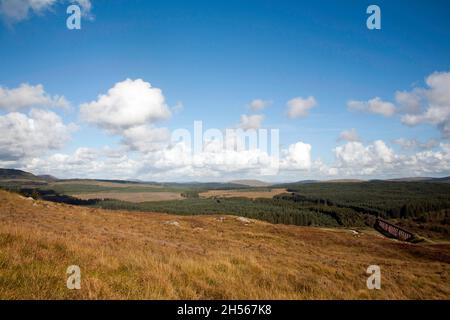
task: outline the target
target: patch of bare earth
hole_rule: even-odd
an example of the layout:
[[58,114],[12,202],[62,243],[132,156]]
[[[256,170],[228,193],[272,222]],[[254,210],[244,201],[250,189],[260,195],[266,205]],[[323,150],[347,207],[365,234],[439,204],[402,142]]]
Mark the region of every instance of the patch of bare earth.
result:
[[179,200],[183,199],[180,193],[172,192],[97,192],[93,193],[89,193],[77,194],[73,196],[83,200],[94,199],[112,199],[125,201],[138,203],[141,202]]
[[199,193],[200,197],[205,198],[213,198],[215,197],[222,198],[243,197],[252,199],[261,198],[272,198],[279,194],[285,193],[288,191],[285,189],[279,188],[275,188],[270,190],[253,191],[237,190],[209,190],[205,192]]
[[66,181],[61,181],[53,182],[49,185],[51,186],[78,185],[90,185],[102,187],[117,188],[124,188],[137,187],[141,188],[158,189],[163,187],[159,185],[145,184],[122,183],[121,183],[105,181],[85,180],[68,180]]
[[[279,225],[229,216],[181,216],[153,213],[142,213],[93,209],[31,200],[0,190],[0,299],[246,299],[450,299],[450,245],[423,245],[402,243],[363,232],[354,233],[349,231]],[[366,268],[374,264],[380,265],[382,274],[381,290],[368,290]],[[81,290],[68,290],[66,270],[69,265],[78,265],[81,269]]]

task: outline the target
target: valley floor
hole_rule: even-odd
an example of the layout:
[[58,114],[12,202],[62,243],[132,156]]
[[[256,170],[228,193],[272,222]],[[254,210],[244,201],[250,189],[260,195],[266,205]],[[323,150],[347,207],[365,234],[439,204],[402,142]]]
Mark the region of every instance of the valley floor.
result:
[[[410,244],[384,238],[371,232],[356,232],[344,229],[331,229],[278,225],[230,216],[179,216],[155,213],[142,213],[84,208],[28,199],[0,190],[0,299],[450,299],[450,244]],[[81,290],[69,290],[66,286],[66,268],[71,265],[78,265],[81,270]],[[368,265],[379,265],[381,269],[381,290],[368,290],[366,286]]]

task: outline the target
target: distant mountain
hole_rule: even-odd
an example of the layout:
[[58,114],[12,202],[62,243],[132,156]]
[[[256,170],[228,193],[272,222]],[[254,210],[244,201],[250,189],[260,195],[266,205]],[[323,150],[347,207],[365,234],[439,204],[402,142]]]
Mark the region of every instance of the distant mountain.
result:
[[234,180],[229,182],[229,183],[243,185],[251,187],[266,187],[271,185],[272,184],[263,181],[257,180]]
[[6,180],[7,179],[15,179],[34,180],[41,180],[40,178],[28,172],[22,171],[23,170],[9,169],[1,169],[0,167],[0,179]]

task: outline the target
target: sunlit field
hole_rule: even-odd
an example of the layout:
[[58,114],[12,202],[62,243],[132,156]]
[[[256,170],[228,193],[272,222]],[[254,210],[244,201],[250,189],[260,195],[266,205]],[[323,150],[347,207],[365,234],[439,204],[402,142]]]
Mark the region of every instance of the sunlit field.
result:
[[[95,209],[71,206],[27,199],[16,194],[0,191],[0,299],[62,299],[71,298],[94,299],[353,299],[450,299],[450,244],[411,244],[385,238],[372,230],[331,229],[278,225],[226,215],[202,216],[180,216],[155,213],[144,213]],[[377,263],[382,269],[382,290],[366,290],[367,266]],[[72,264],[81,267],[81,290],[68,290],[66,268]]]

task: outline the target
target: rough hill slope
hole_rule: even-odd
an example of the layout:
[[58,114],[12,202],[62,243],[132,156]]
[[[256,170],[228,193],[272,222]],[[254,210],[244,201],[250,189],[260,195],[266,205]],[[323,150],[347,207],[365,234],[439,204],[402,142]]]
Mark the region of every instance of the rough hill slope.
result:
[[20,170],[12,169],[6,169],[0,168],[0,179],[19,179],[34,180],[38,180],[39,178],[31,173]]
[[[237,298],[260,299],[309,299],[313,298],[366,299],[450,299],[450,246],[446,244],[434,245],[416,245],[397,242],[368,232],[358,233],[348,230],[337,230],[278,225],[228,216],[179,216],[151,213],[136,213],[101,210],[30,200],[15,194],[0,191],[0,299],[35,299],[108,298],[129,299],[208,299]],[[380,265],[382,274],[382,290],[371,290],[366,289],[367,267],[374,264]],[[81,267],[81,290],[67,290],[66,285],[66,268],[72,264]]]

